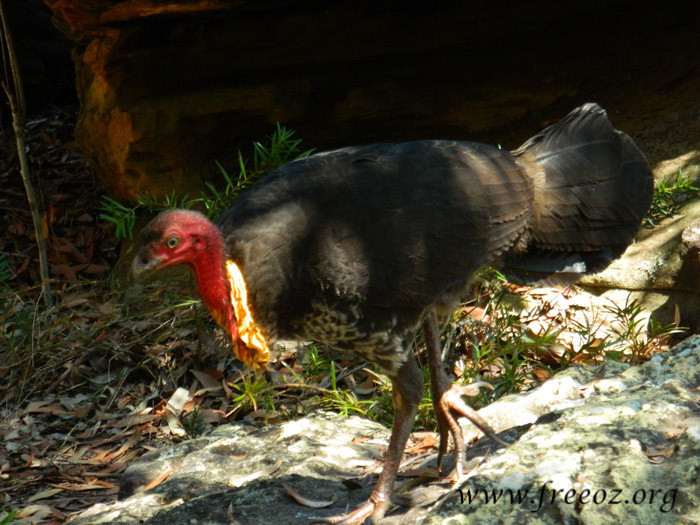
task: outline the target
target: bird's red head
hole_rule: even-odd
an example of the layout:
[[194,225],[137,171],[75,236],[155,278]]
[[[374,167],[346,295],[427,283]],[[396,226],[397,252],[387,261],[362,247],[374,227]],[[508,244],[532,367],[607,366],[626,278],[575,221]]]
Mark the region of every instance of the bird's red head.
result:
[[136,279],[144,277],[164,268],[177,265],[186,265],[193,271],[201,298],[219,325],[230,333],[237,347],[237,353],[246,352],[245,345],[240,339],[230,296],[230,290],[225,268],[224,245],[220,230],[203,215],[197,212],[186,210],[173,210],[159,214],[142,230],[138,251],[132,264],[132,276]]
[[214,263],[207,255],[213,249],[221,254],[221,260],[217,262],[219,266],[223,265],[223,243],[218,228],[200,213],[187,210],[172,210],[160,214],[155,218],[142,230],[140,238],[140,250],[132,266],[132,272],[137,277],[148,274],[166,267],[181,264],[187,265],[194,269],[204,264]]

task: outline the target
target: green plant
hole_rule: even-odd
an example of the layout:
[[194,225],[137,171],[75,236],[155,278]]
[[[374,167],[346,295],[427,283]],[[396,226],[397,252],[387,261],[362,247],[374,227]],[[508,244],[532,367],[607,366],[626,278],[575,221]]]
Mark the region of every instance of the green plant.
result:
[[194,407],[190,414],[182,420],[182,425],[189,438],[195,438],[203,434],[206,430],[207,426],[199,411],[199,407]]
[[655,187],[650,208],[644,220],[644,224],[648,226],[654,226],[665,218],[673,216],[677,212],[681,205],[689,199],[698,189],[694,181],[690,181],[680,169],[673,184],[663,180],[657,181]]
[[612,349],[614,342],[609,334],[603,334],[602,331],[604,325],[604,321],[600,319],[597,311],[594,311],[589,315],[584,316],[583,320],[574,319],[571,324],[575,332],[579,338],[578,352],[566,351],[562,356],[562,367],[568,366],[578,356],[583,356],[593,361],[597,361],[605,357],[616,358],[616,351]]
[[275,410],[274,388],[264,376],[257,376],[253,374],[245,374],[241,373],[239,381],[230,386],[239,394],[232,398],[233,407],[230,414],[238,412],[247,413],[252,411],[256,411],[260,408],[267,410]]
[[176,208],[200,208],[209,218],[215,218],[245,189],[264,174],[292,160],[309,156],[314,150],[300,151],[301,139],[293,139],[294,131],[286,128],[278,123],[274,132],[266,143],[254,142],[252,162],[248,163],[244,158],[242,153],[238,151],[238,173],[232,177],[220,163],[216,162],[224,183],[221,189],[207,181],[205,190],[199,198],[190,199],[188,195],[180,196],[173,193],[161,199],[150,195],[139,195],[132,206],[125,205],[106,195],[102,197],[100,219],[104,221],[107,227],[114,228],[116,241],[120,241],[127,238],[132,238],[138,213],[144,211],[153,213]]
[[161,199],[147,195],[139,196],[135,205],[131,206],[127,206],[106,195],[102,196],[100,219],[106,222],[107,226],[115,229],[115,236],[117,240],[122,240],[126,238],[132,238],[137,216],[137,212],[141,211],[156,212],[178,208],[192,208],[197,201],[190,200],[187,195],[181,196],[177,196],[174,192]]
[[373,405],[374,400],[361,400],[352,392],[348,390],[341,390],[333,389],[321,397],[320,403],[323,407],[337,412],[346,417],[353,414],[359,415],[370,418],[371,414],[368,409]]
[[115,236],[118,241],[127,238],[132,238],[136,219],[136,212],[139,206],[133,206],[129,207],[124,205],[108,196],[103,195],[101,205],[102,212],[99,214],[99,218],[108,223],[108,227],[115,228]]
[[470,308],[462,309],[459,315],[453,319],[452,323],[460,334],[463,357],[458,364],[461,369],[462,382],[469,383],[479,378],[483,370],[491,370],[489,381],[494,385],[494,392],[482,391],[478,397],[484,402],[508,393],[519,391],[530,387],[534,369],[543,366],[538,358],[557,342],[559,331],[556,327],[548,327],[541,333],[533,334],[522,320],[524,305],[520,296],[512,292],[508,283],[500,272],[492,268],[484,268],[475,277],[476,288],[472,305],[480,310],[479,320],[472,317]]
[[[318,379],[319,377],[326,376],[332,373],[333,377],[332,383],[334,383],[335,368],[333,362],[319,346],[315,344],[309,346],[304,355],[304,374],[307,381],[312,381]],[[331,386],[335,388],[334,384]]]
[[624,304],[620,305],[612,303],[604,308],[614,316],[616,322],[612,325],[612,344],[617,343],[622,349],[618,351],[608,351],[605,356],[623,361],[630,361],[635,364],[649,357],[650,352],[660,340],[666,340],[675,334],[683,333],[686,329],[678,326],[674,323],[664,325],[645,315],[643,306],[637,299],[630,300],[629,295]]
[[240,150],[238,154],[239,174],[233,179],[220,163],[215,162],[225,182],[223,189],[219,190],[212,183],[206,183],[208,193],[202,195],[201,202],[208,217],[215,217],[229,205],[236,196],[264,174],[293,160],[309,156],[314,150],[301,151],[300,147],[302,140],[293,138],[294,132],[277,123],[275,132],[269,137],[269,143],[253,142],[253,156],[251,166],[245,161]]

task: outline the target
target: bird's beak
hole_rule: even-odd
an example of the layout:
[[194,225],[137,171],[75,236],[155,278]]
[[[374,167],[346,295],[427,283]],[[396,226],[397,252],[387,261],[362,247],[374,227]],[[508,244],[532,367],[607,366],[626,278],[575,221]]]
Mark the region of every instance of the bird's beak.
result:
[[144,253],[140,253],[135,256],[131,266],[131,276],[133,283],[144,278],[153,273],[158,269],[164,258],[158,257],[149,258]]

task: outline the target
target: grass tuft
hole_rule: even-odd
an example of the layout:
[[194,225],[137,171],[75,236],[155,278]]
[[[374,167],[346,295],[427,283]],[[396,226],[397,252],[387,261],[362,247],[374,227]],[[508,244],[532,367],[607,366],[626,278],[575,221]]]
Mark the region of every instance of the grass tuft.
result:
[[692,181],[683,174],[682,170],[679,170],[673,183],[671,184],[663,179],[656,182],[650,208],[644,220],[644,224],[649,227],[655,226],[662,220],[666,218],[671,217],[679,210],[681,206],[700,190],[696,185],[696,181]]

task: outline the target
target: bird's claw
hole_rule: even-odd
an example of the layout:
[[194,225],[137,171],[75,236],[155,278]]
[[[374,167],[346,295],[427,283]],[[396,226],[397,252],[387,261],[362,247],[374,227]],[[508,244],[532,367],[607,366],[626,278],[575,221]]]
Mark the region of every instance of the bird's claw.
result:
[[458,417],[465,417],[498,444],[502,446],[509,446],[506,442],[497,437],[494,430],[479,416],[477,412],[466,404],[462,399],[462,395],[474,395],[474,387],[485,386],[480,382],[466,386],[454,385],[444,391],[435,405],[435,409],[446,424],[440,427],[440,447],[438,455],[438,470],[441,470],[442,459],[447,447],[448,434],[451,434],[455,445],[456,454],[454,480],[459,482],[463,477],[463,462],[465,458],[465,444],[462,430],[458,421]]

